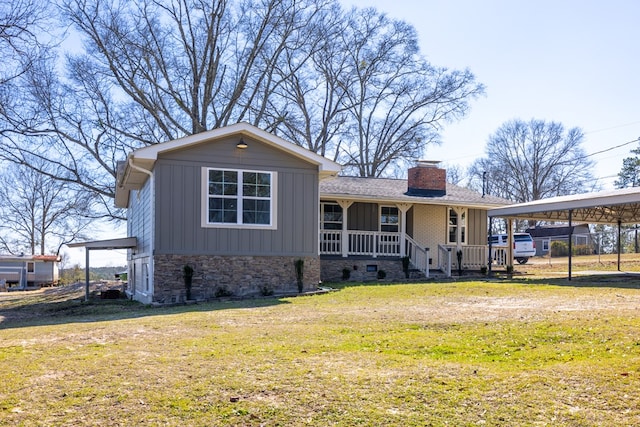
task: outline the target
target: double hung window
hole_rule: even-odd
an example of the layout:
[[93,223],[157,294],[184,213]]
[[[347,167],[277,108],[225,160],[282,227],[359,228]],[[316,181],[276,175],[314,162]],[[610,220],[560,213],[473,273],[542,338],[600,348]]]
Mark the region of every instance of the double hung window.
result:
[[458,227],[460,230],[460,244],[467,244],[466,237],[466,223],[467,209],[461,209],[459,214],[452,208],[448,208],[448,244],[457,244]]
[[326,230],[341,230],[343,221],[343,212],[341,206],[337,204],[331,203],[326,203],[322,202],[321,205],[321,229]]
[[397,207],[387,206],[380,206],[380,231],[385,232],[393,232],[397,233],[399,230],[399,213]]
[[208,168],[204,172],[205,178],[206,197],[205,204],[206,208],[204,225],[211,226],[231,226],[275,228],[274,195],[276,172],[241,170],[232,170]]

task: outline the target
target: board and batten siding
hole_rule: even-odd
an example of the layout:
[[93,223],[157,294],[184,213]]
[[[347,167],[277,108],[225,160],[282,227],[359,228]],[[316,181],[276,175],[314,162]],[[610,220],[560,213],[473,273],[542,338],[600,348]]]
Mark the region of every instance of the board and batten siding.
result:
[[487,245],[488,239],[488,224],[487,211],[485,210],[469,208],[467,216],[467,221],[468,245]]
[[133,236],[137,237],[137,247],[133,257],[150,256],[152,251],[153,208],[152,203],[153,179],[148,179],[141,189],[131,193],[128,211],[128,219],[127,223],[128,229],[128,236]]
[[[155,203],[156,209],[155,254],[232,255],[255,256],[261,255],[280,256],[314,256],[318,254],[319,195],[317,166],[290,155],[284,155],[281,150],[244,136],[248,149],[235,148],[239,138],[229,138],[199,145],[185,149],[161,154],[154,169],[156,185]],[[216,168],[234,170],[251,170],[277,173],[277,187],[274,192],[276,207],[275,229],[202,227],[203,200],[202,175],[203,168]]]

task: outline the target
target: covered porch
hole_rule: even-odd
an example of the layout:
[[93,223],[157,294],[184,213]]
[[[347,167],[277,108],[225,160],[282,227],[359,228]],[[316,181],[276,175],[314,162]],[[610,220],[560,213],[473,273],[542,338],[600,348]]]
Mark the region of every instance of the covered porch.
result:
[[[463,270],[479,270],[488,264],[488,245],[468,244],[467,209],[455,207],[442,207],[441,211],[446,229],[442,229],[442,241],[431,244],[420,241],[412,234],[416,222],[429,221],[412,211],[414,205],[410,203],[379,204],[373,203],[356,203],[351,200],[339,199],[335,201],[323,201],[321,205],[321,223],[319,241],[321,257],[385,259],[394,258],[400,260],[406,257],[409,261],[411,269],[418,270],[428,278],[431,270],[439,270],[448,277],[458,268],[458,251],[461,255],[460,262]],[[360,228],[375,228],[379,230],[363,230]],[[450,242],[442,242],[446,236]],[[377,218],[374,225],[371,218]]]

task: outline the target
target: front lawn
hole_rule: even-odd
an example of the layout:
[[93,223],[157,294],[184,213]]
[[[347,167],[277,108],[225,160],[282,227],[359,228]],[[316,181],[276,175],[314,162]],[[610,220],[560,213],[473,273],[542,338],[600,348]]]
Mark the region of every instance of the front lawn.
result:
[[503,425],[536,426],[640,426],[640,281],[594,283],[558,280],[554,282],[462,282],[415,284],[351,284],[329,294],[294,298],[211,303],[167,308],[146,308],[126,301],[85,303],[70,297],[47,302],[46,293],[0,300],[0,425],[49,426],[302,426],[429,426]]

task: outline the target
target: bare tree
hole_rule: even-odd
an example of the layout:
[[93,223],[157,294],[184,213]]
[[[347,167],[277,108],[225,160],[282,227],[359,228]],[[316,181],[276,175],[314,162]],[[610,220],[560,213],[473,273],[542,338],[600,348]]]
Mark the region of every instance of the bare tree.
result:
[[82,237],[90,223],[90,219],[87,214],[90,210],[91,202],[85,195],[74,192],[68,183],[58,181],[40,173],[29,167],[13,165],[7,168],[0,178],[0,236],[0,246],[2,250],[14,254],[25,252],[42,255],[48,253],[59,254],[62,246]]
[[288,102],[278,111],[282,124],[279,128],[291,139],[345,165],[348,173],[371,177],[394,173],[394,167],[421,156],[426,145],[439,142],[439,131],[446,122],[462,117],[467,111],[470,100],[483,93],[483,88],[469,71],[451,71],[431,65],[420,55],[415,29],[405,22],[393,20],[371,8],[363,9],[352,9],[346,14],[340,9],[335,9],[324,18],[326,25],[321,30],[326,36],[312,53],[304,79],[293,73],[294,78],[286,80],[284,97]]
[[485,172],[487,193],[517,202],[526,202],[549,197],[586,192],[594,190],[594,178],[592,172],[593,163],[582,148],[583,134],[579,128],[572,128],[566,131],[561,123],[533,119],[528,122],[520,120],[513,120],[505,123],[489,138],[486,148],[486,157],[475,161],[470,168],[469,174],[472,178],[472,185],[478,187]]
[[33,64],[43,52],[44,42],[39,36],[45,30],[45,23],[50,15],[45,11],[46,4],[38,0],[14,0],[0,2],[0,50],[3,60],[2,68],[0,70],[0,87],[17,78],[31,68]]
[[437,141],[442,124],[466,114],[468,102],[483,91],[469,71],[450,71],[430,65],[419,53],[415,30],[405,22],[393,21],[371,9],[344,11],[335,0],[141,0],[137,1],[63,0],[62,8],[74,31],[72,35],[83,42],[82,53],[67,55],[64,74],[55,61],[41,61],[21,75],[14,85],[21,101],[9,100],[0,111],[0,158],[21,165],[38,158],[35,168],[51,177],[73,185],[99,197],[106,216],[121,218],[123,213],[112,210],[117,162],[137,148],[243,121],[280,134],[312,150],[346,164],[355,174],[378,177],[406,159],[418,157],[426,145]]

